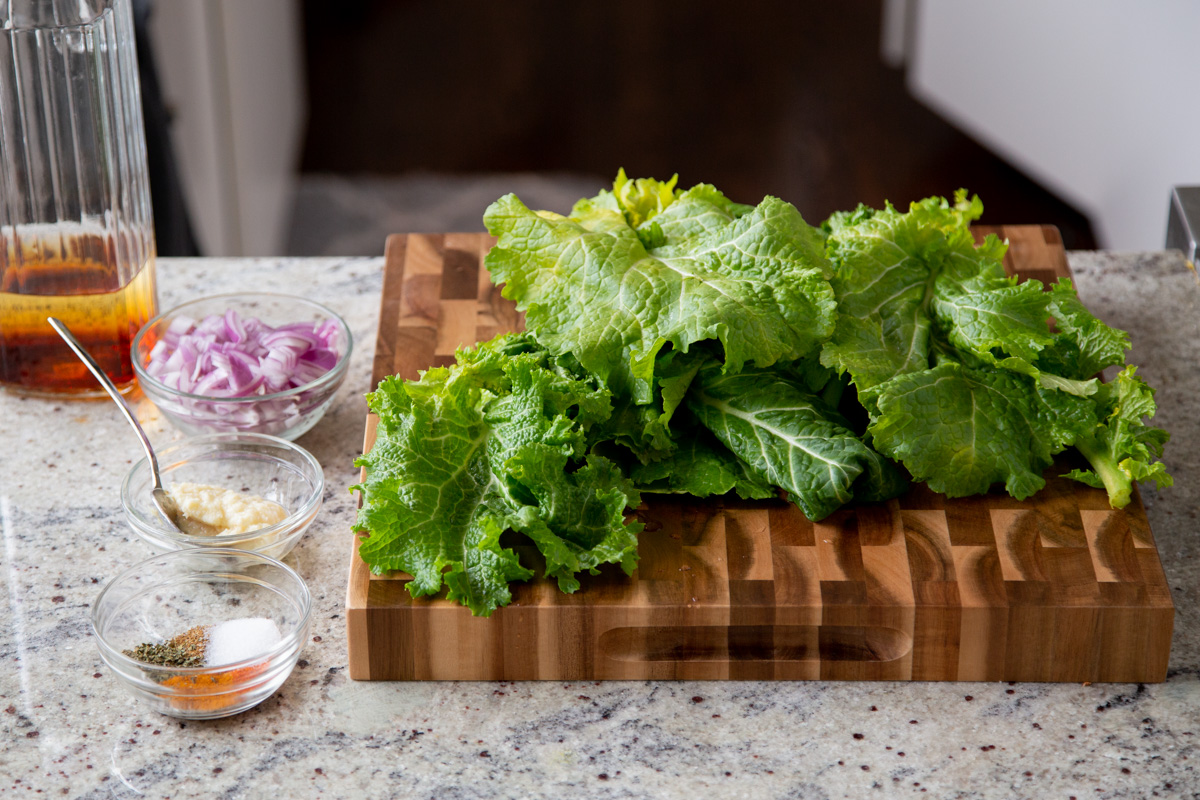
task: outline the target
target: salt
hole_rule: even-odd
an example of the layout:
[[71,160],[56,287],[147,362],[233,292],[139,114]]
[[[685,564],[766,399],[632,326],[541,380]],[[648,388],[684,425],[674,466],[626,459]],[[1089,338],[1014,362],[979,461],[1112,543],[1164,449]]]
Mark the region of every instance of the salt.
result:
[[268,618],[243,618],[223,622],[212,626],[208,632],[208,642],[205,654],[205,666],[216,666],[228,664],[264,654],[276,646],[282,638],[279,628],[273,620]]

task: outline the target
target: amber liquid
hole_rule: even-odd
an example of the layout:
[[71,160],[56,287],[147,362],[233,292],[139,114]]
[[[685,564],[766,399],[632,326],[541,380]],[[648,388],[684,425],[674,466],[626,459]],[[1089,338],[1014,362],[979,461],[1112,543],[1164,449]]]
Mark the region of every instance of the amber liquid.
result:
[[9,266],[0,277],[0,385],[23,393],[97,395],[102,391],[92,375],[45,320],[52,315],[63,322],[123,392],[136,385],[131,359],[131,342],[138,331],[157,311],[153,260],[148,261],[125,286],[119,286],[116,267],[88,260],[65,260]]

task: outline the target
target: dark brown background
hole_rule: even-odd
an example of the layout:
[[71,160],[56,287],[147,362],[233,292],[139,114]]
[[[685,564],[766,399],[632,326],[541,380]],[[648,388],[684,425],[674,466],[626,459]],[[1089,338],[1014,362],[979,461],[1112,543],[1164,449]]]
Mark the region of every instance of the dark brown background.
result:
[[1067,249],[1095,247],[1089,220],[915,101],[905,88],[903,71],[886,68],[879,58],[880,0],[822,3],[781,0],[554,2],[474,2],[459,0],[305,0],[310,122],[304,157],[304,171],[348,173],[566,171],[612,176],[621,165],[633,176],[679,176],[681,186],[711,182],[735,199],[751,203],[770,193],[791,201],[814,224],[835,210],[890,200],[898,204],[965,186],[984,198],[986,223],[1048,223],[1060,226]]

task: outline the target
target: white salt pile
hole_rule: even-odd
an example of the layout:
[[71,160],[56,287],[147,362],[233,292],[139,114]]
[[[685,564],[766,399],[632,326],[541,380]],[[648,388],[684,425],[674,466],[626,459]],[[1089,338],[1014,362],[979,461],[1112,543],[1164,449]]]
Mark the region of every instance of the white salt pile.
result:
[[243,618],[223,622],[212,626],[208,632],[208,642],[205,654],[205,666],[216,666],[228,664],[263,654],[275,647],[282,639],[279,628],[271,618]]

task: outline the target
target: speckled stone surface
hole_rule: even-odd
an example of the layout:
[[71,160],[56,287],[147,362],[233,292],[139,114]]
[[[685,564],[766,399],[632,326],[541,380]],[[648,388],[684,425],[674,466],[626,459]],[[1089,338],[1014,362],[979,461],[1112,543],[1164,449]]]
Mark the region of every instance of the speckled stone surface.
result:
[[[287,561],[307,579],[314,595],[314,625],[300,665],[278,693],[256,709],[225,721],[182,723],[153,713],[126,694],[100,660],[90,635],[89,606],[108,577],[153,552],[127,529],[119,506],[119,484],[141,451],[111,404],[23,399],[0,391],[0,584],[0,795],[16,797],[331,797],[366,798],[671,797],[805,799],[850,797],[1037,798],[1200,797],[1200,570],[1197,566],[1197,484],[1200,474],[1199,285],[1178,254],[1072,253],[1071,261],[1083,299],[1101,318],[1132,333],[1132,359],[1159,390],[1159,423],[1175,434],[1166,459],[1178,483],[1173,490],[1143,493],[1178,608],[1169,680],[1160,685],[812,683],[394,684],[349,681],[343,615],[353,497],[344,488],[357,477],[351,462],[360,449],[382,267],[382,259],[162,260],[159,269],[163,307],[216,292],[272,289],[318,297],[349,319],[357,341],[351,375],[326,419],[299,441],[323,463],[328,486],[323,513]],[[143,399],[136,410],[158,445],[180,437]]]

